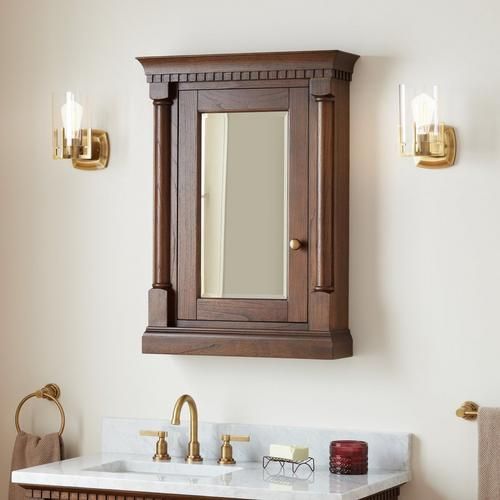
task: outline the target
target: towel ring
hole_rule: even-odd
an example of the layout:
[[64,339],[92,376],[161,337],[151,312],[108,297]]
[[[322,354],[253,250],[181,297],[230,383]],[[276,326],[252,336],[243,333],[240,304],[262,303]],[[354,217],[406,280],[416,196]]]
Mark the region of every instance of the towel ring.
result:
[[65,426],[65,415],[64,410],[58,399],[60,395],[60,391],[59,387],[55,384],[48,384],[41,389],[34,392],[28,395],[22,399],[17,408],[15,415],[15,425],[18,433],[23,432],[19,424],[19,417],[21,409],[26,402],[30,399],[34,397],[45,399],[47,399],[55,403],[59,410],[61,418],[61,423],[60,428],[58,434],[62,436]]

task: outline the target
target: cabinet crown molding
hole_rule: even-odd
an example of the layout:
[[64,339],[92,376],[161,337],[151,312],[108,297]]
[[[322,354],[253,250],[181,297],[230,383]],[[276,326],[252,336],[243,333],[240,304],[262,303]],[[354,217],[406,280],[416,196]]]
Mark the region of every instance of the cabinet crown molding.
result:
[[178,82],[268,80],[290,79],[332,78],[347,81],[351,80],[354,64],[360,56],[337,50],[317,51],[248,53],[174,56],[149,56],[136,58],[144,68],[148,83]]

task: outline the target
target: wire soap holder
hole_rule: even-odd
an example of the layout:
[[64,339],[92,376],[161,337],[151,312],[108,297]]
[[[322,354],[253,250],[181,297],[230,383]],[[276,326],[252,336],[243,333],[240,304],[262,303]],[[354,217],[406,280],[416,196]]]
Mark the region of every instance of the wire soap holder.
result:
[[313,473],[315,470],[315,463],[314,458],[310,457],[304,460],[300,461],[296,461],[279,457],[263,456],[262,466],[265,470],[271,462],[275,462],[279,463],[282,471],[285,469],[285,464],[290,463],[292,469],[292,473],[295,474],[298,469],[303,465],[306,465]]

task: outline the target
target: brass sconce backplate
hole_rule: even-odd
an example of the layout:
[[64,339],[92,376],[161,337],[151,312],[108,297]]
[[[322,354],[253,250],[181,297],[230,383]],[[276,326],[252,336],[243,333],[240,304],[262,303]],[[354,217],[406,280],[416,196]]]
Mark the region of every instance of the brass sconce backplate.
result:
[[444,141],[445,155],[441,157],[432,157],[428,156],[418,157],[415,158],[416,164],[419,167],[433,169],[450,167],[454,165],[456,156],[456,136],[454,127],[444,125]]
[[109,152],[110,152],[108,135],[105,131],[97,129],[92,129],[92,158],[89,159],[72,158],[73,167],[84,170],[97,170],[106,168],[109,161]]

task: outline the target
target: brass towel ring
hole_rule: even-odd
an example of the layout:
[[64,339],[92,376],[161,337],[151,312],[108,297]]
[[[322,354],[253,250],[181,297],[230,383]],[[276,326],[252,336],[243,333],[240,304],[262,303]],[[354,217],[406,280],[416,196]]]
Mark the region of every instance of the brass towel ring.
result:
[[40,398],[47,399],[55,403],[59,410],[61,418],[61,423],[60,428],[58,434],[62,436],[65,426],[65,415],[64,410],[58,399],[60,395],[60,391],[59,387],[55,384],[48,384],[41,389],[34,392],[28,395],[22,399],[17,408],[15,415],[15,422],[16,428],[18,433],[22,432],[19,423],[19,416],[22,406],[30,399],[34,397]]

